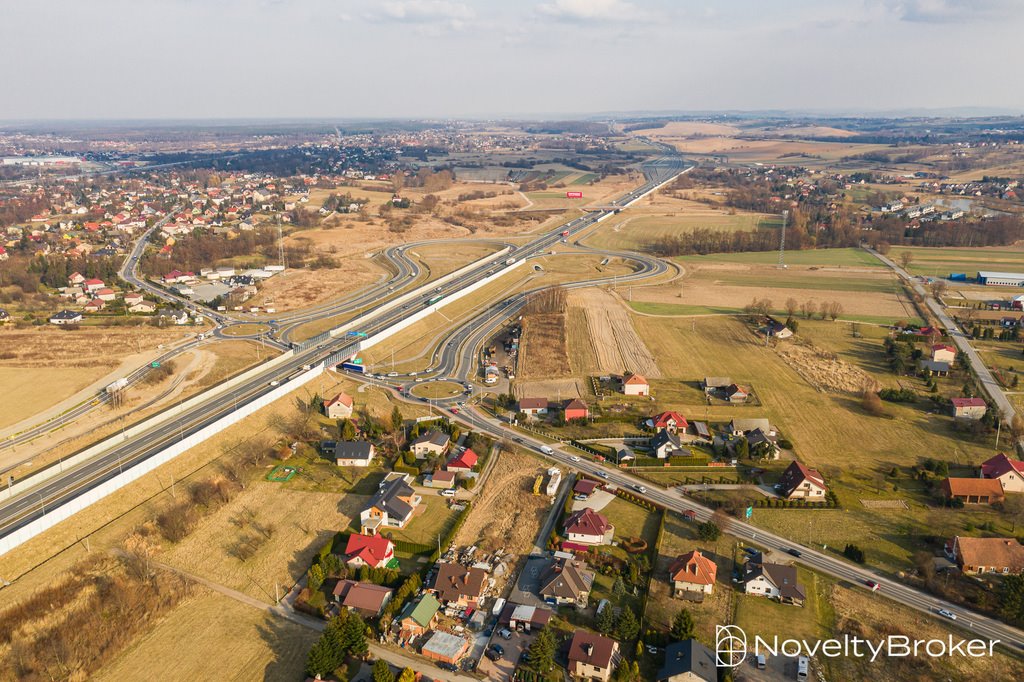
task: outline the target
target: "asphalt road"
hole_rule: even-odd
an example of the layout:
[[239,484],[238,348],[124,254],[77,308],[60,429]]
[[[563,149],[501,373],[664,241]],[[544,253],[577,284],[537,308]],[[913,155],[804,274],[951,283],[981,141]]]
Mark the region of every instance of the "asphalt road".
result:
[[[5,536],[46,513],[47,509],[67,502],[115,476],[121,471],[155,454],[165,447],[211,424],[246,402],[260,397],[306,365],[321,363],[336,364],[356,353],[358,345],[348,338],[331,338],[311,347],[298,349],[294,357],[225,392],[214,395],[120,446],[116,446],[76,467],[60,473],[40,485],[0,505],[0,537]],[[437,296],[444,297],[488,276],[505,266],[499,263],[485,263],[454,280],[434,289],[423,287],[423,301],[415,300],[378,315],[371,312],[361,316],[360,330],[370,335],[386,329],[414,311],[421,309]],[[591,211],[515,250],[509,256],[521,260],[540,254],[562,239],[562,231],[567,230],[573,234],[588,227],[611,211]],[[623,207],[681,172],[684,164],[679,156],[654,161],[643,166],[648,182],[611,203]],[[137,247],[126,260],[123,270],[128,280],[148,290],[152,286],[132,277],[142,250]]]
[[940,304],[934,299],[917,278],[885,256],[870,248],[864,247],[873,255],[892,269],[901,277],[905,279],[921,297],[940,324],[946,330],[958,349],[968,357],[971,366],[978,378],[981,388],[998,409],[1004,422],[1010,424],[1015,414],[1014,408],[1003,392],[1002,388],[970,342],[970,337],[963,333],[955,321],[951,319]]

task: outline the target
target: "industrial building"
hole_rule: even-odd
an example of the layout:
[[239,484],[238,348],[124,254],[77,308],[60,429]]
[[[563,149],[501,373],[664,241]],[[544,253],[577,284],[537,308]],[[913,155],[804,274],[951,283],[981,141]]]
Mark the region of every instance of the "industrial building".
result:
[[1024,274],[1018,273],[997,272],[987,271],[978,271],[977,282],[982,285],[991,286],[1014,286],[1019,287],[1024,286]]

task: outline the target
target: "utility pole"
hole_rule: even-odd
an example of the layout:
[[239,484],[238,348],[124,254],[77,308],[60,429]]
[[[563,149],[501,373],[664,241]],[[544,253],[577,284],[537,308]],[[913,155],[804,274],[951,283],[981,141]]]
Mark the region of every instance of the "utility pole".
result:
[[782,224],[780,232],[780,241],[779,254],[778,269],[784,269],[787,267],[784,260],[785,244],[785,237],[788,218],[788,210],[784,210],[782,213]]

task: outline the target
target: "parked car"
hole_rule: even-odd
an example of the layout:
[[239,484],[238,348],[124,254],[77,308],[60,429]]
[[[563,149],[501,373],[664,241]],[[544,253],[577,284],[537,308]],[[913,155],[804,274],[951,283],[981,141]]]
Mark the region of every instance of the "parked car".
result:
[[455,497],[457,491],[453,488],[447,488],[449,489],[444,489],[440,491],[440,495],[446,497]]
[[498,634],[503,638],[507,640],[511,639],[512,634],[510,630],[506,628],[501,629]]
[[504,648],[499,644],[493,644],[491,647],[492,650],[496,652],[499,656],[503,656],[505,652],[504,653]]

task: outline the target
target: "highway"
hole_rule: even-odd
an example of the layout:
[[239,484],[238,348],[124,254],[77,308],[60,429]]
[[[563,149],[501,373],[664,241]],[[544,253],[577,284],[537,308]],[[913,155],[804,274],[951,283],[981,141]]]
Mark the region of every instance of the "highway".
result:
[[866,246],[865,249],[896,272],[898,276],[906,280],[926,304],[961,352],[969,359],[971,367],[977,376],[980,383],[980,387],[998,409],[1004,423],[1009,424],[1015,415],[1015,409],[1005,395],[1001,386],[996,380],[982,358],[970,342],[970,337],[963,333],[955,321],[950,318],[941,304],[936,301],[924,287],[919,280],[889,258]]
[[[40,485],[0,505],[0,537],[5,536],[45,514],[46,509],[65,503],[115,476],[124,469],[144,460],[169,445],[215,422],[240,406],[273,390],[275,384],[286,380],[304,366],[325,362],[332,366],[354,355],[359,345],[346,338],[326,338],[304,342],[288,360],[253,377],[228,391],[214,395],[144,433],[121,445],[115,446],[79,466],[59,473]],[[360,330],[370,335],[387,329],[408,315],[429,305],[428,301],[451,294],[496,272],[506,265],[492,262],[482,264],[450,282],[435,288],[423,287],[423,300],[414,300],[377,315],[372,311],[358,318]],[[540,254],[562,239],[562,231],[569,231],[570,235],[588,227],[613,211],[601,210],[581,216],[513,251],[510,257],[521,260]],[[683,170],[683,160],[677,156],[643,165],[647,182],[612,203],[623,206],[669,180]],[[130,276],[139,254],[134,251],[123,266]]]

